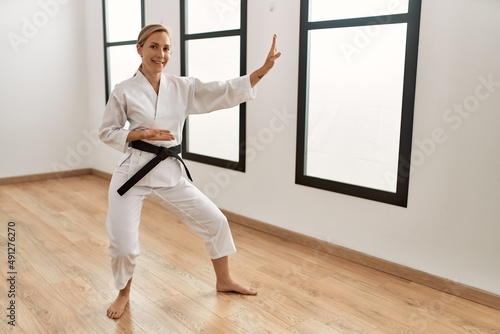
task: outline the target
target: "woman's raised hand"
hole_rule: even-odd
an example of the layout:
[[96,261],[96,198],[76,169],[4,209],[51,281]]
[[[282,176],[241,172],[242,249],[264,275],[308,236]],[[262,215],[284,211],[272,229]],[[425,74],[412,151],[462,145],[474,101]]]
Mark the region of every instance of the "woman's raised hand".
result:
[[274,34],[272,43],[271,48],[267,56],[263,66],[256,70],[250,74],[250,78],[251,86],[254,87],[273,67],[277,58],[281,57],[281,53],[277,49],[277,36],[278,35]]
[[282,53],[278,51],[277,46],[277,36],[278,35],[274,34],[271,48],[268,54],[264,64],[263,67],[268,71],[274,66],[276,59],[280,57]]

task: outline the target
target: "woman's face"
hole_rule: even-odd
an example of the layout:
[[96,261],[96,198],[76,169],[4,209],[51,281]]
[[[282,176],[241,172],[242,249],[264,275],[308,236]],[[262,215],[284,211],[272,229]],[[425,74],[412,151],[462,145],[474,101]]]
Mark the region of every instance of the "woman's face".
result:
[[138,45],[137,48],[138,53],[142,56],[142,69],[147,71],[151,73],[157,73],[161,72],[166,66],[170,58],[170,39],[166,32],[155,32],[145,42],[142,47]]

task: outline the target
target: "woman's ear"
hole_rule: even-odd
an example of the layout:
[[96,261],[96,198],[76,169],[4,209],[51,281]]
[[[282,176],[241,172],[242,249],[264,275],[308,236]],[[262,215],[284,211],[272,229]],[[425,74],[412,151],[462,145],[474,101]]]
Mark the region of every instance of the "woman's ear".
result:
[[136,44],[137,51],[140,56],[141,58],[142,56],[142,47],[138,44]]

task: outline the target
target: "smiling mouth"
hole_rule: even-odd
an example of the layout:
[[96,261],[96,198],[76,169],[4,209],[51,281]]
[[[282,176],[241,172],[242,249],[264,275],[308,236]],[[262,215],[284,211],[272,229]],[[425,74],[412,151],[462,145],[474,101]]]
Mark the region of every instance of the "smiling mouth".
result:
[[152,62],[158,65],[162,65],[163,67],[164,63],[165,62],[161,61],[151,60],[154,61]]

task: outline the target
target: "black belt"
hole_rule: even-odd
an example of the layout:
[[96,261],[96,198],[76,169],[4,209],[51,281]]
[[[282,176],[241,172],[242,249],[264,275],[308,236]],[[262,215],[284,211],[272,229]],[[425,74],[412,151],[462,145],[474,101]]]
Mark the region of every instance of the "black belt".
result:
[[144,151],[155,154],[157,155],[152,159],[138,171],[124,184],[116,191],[121,195],[124,194],[141,179],[157,165],[168,157],[175,157],[182,163],[184,167],[189,180],[193,181],[192,180],[191,176],[185,164],[182,159],[179,155],[181,152],[181,144],[170,148],[156,146],[143,141],[132,141],[130,144],[131,147]]

